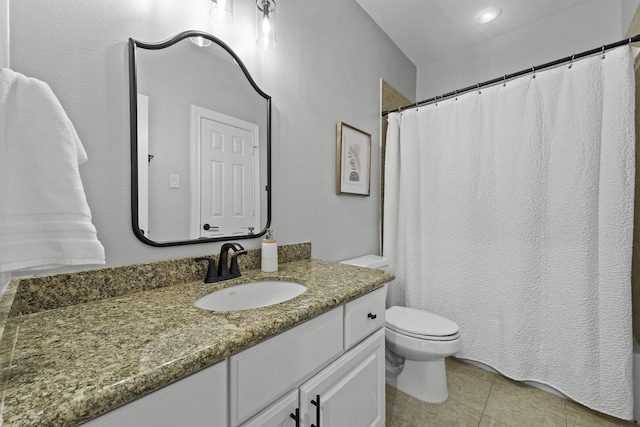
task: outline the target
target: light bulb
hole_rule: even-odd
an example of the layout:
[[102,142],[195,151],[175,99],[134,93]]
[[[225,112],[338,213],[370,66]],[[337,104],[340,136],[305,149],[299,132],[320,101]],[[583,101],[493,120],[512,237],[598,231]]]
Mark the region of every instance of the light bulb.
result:
[[226,4],[226,0],[218,0],[218,4],[217,11],[219,18],[219,19],[221,23],[224,19],[225,10]]
[[206,47],[210,46],[212,42],[208,39],[203,37],[197,36],[195,37],[190,37],[190,41],[200,47]]
[[262,30],[265,37],[269,37],[268,36],[271,31],[271,25],[268,16],[264,16],[262,22]]

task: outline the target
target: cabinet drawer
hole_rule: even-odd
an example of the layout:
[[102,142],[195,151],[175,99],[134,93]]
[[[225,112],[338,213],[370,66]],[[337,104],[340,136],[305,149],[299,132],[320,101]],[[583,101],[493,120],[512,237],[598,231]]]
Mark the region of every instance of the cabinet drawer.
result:
[[321,369],[343,352],[343,308],[339,307],[272,338],[243,351],[231,357],[229,366],[230,378],[230,417],[232,426],[236,426],[245,421],[278,398],[296,387],[303,381]]
[[386,301],[387,285],[382,287],[346,304],[345,307],[344,318],[345,322],[344,349],[348,349],[379,328],[384,326],[385,320],[385,307]]

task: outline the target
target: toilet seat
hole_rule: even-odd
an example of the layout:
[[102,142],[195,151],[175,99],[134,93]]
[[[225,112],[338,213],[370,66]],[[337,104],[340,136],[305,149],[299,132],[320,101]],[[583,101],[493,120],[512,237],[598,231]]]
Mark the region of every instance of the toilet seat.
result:
[[451,335],[443,336],[429,335],[421,334],[423,335],[408,332],[400,330],[389,325],[385,326],[390,330],[403,335],[414,338],[419,339],[433,341],[452,341],[458,339],[460,336],[459,332]]
[[451,341],[459,338],[459,330],[458,325],[454,322],[441,316],[421,310],[405,307],[395,306],[386,310],[386,327],[391,330],[398,333],[415,338],[434,341]]

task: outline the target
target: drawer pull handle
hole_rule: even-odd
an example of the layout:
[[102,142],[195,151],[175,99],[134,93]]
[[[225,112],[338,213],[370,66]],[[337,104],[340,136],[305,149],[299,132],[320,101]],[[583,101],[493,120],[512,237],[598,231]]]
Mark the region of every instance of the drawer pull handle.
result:
[[299,408],[296,408],[295,413],[290,414],[290,417],[295,420],[295,427],[299,427],[300,425]]
[[311,400],[311,404],[312,404],[317,407],[316,408],[316,423],[318,424],[311,424],[311,427],[320,427],[320,395],[316,395],[316,400]]
[[377,315],[376,314],[368,313],[368,318],[372,319],[376,319],[377,317]]

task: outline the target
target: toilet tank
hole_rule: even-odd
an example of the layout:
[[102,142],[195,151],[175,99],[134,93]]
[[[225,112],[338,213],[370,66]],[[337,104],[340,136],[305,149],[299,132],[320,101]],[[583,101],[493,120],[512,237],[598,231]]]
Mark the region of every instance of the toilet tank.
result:
[[377,269],[388,271],[389,267],[389,261],[387,258],[377,255],[366,255],[342,261],[340,262],[342,263],[355,266]]

